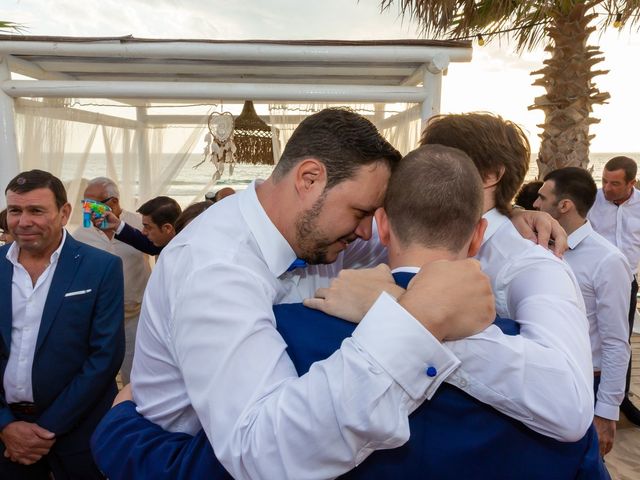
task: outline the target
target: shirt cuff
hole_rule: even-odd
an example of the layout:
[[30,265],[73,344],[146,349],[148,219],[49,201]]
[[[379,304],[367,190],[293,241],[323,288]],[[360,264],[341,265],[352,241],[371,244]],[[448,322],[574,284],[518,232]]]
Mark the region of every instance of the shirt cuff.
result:
[[390,295],[383,292],[354,331],[353,338],[407,393],[414,401],[432,397],[439,386],[459,365],[460,361]]
[[121,220],[115,231],[115,234],[118,235],[121,233],[124,228],[125,224],[125,222]]
[[595,415],[609,420],[613,420],[618,421],[619,419],[619,406],[610,405],[597,400],[595,406],[595,412],[594,410]]

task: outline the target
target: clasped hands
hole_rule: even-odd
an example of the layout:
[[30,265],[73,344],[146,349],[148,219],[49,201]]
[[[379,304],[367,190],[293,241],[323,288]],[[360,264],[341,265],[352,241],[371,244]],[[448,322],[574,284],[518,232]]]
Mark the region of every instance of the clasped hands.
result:
[[0,434],[0,438],[5,446],[4,456],[15,462],[25,465],[30,465],[35,463],[48,453],[51,448],[56,441],[55,434],[37,425],[37,424],[24,421],[17,421],[7,424]]

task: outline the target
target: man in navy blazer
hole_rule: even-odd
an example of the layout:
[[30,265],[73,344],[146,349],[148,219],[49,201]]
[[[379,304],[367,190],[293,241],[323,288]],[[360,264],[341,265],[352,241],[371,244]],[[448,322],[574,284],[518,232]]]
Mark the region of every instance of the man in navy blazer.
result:
[[[411,434],[409,442],[400,448],[375,452],[342,478],[357,479],[421,478],[440,479],[474,478],[479,479],[604,479],[609,478],[599,456],[597,440],[593,426],[578,442],[560,442],[532,431],[517,421],[480,402],[454,386],[443,384],[432,398],[411,414],[409,421]],[[479,176],[470,159],[459,150],[432,145],[418,149],[404,158],[391,177],[384,208],[375,213],[381,241],[389,247],[389,261],[397,284],[405,288],[420,266],[443,260],[453,260],[475,254],[480,247],[486,223],[482,218],[482,190]],[[169,433],[138,415],[132,402],[123,402],[110,411],[98,427],[92,439],[92,446],[97,462],[112,480],[139,478],[170,479],[205,478],[224,479],[231,478],[218,461],[205,434],[201,431],[194,437],[180,433]],[[354,330],[354,324],[296,304],[274,306],[278,330],[288,345],[287,352],[301,376],[314,367],[314,362],[328,358]],[[496,319],[495,325],[508,335],[517,335],[520,327],[511,320]],[[442,203],[445,191],[447,202],[445,212]],[[307,478],[320,478],[311,471]],[[426,375],[437,374],[426,367]]]
[[162,250],[177,233],[174,226],[182,211],[178,203],[172,198],[165,196],[158,196],[142,204],[136,211],[142,215],[143,230],[139,230],[119,218],[111,212],[107,212],[106,217],[109,228],[114,230],[116,239],[131,246],[144,253],[151,255],[159,255]]
[[19,174],[10,182],[5,192],[8,206],[8,227],[16,242],[0,247],[0,373],[2,380],[0,402],[0,479],[49,479],[52,473],[56,479],[92,479],[103,478],[92,459],[89,444],[90,435],[118,392],[115,379],[124,355],[124,321],[122,264],[120,258],[74,240],[64,229],[71,211],[62,182],[48,172],[33,170]]

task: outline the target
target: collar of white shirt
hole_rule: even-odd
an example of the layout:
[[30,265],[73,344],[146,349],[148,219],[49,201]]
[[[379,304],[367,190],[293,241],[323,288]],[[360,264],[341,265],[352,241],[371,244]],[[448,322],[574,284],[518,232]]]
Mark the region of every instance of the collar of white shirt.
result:
[[240,192],[238,200],[240,210],[247,224],[259,247],[263,257],[273,275],[278,277],[285,273],[294,260],[297,258],[295,253],[286,240],[270,219],[258,199],[256,192],[256,185],[262,182],[262,180],[256,180],[250,184],[244,192]]
[[602,189],[599,189],[598,194],[602,195],[602,199],[607,203],[617,208],[625,206],[632,206],[640,202],[640,191],[634,187],[631,195],[628,200],[619,205],[617,205],[611,201],[607,200]]
[[591,224],[587,219],[586,223],[577,229],[569,235],[567,241],[569,249],[574,249],[586,238],[594,231]]
[[[6,257],[14,266],[18,266],[19,262],[18,260],[20,251],[18,244],[14,241],[7,252]],[[56,250],[50,255],[49,265],[55,265],[57,262],[66,239],[67,234],[65,229],[63,229],[63,235],[60,244]]]
[[504,215],[497,211],[497,209],[493,208],[484,214],[482,218],[486,219],[488,224],[483,237],[482,245],[484,245],[497,231],[504,223],[510,220]]
[[617,206],[632,206],[640,202],[640,191],[634,187],[631,195],[629,199],[623,203]]
[[412,266],[400,266],[402,267],[397,267],[392,270],[392,274],[395,273],[412,273],[416,274],[420,271],[420,267]]

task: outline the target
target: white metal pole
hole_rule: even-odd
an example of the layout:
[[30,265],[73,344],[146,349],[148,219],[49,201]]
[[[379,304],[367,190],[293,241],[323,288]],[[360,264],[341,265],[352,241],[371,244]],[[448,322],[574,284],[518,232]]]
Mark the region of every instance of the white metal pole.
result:
[[422,129],[431,116],[440,114],[441,100],[442,77],[443,71],[449,66],[449,58],[446,56],[440,56],[435,58],[428,64],[424,73],[423,88],[426,95],[421,107]]
[[150,198],[151,186],[151,169],[149,153],[148,132],[146,123],[147,115],[147,111],[146,107],[136,107],[136,114],[138,125],[136,132],[138,152],[138,177],[139,185],[136,206]]
[[[4,191],[9,181],[19,173],[20,169],[17,149],[15,127],[14,100],[2,91],[0,91],[0,197],[0,208],[6,208],[6,199]],[[7,57],[4,55],[0,57],[0,82],[9,81],[11,76]]]
[[300,84],[266,84],[244,83],[121,81],[86,81],[14,80],[3,82],[2,87],[4,92],[13,97],[126,98],[149,99],[223,99],[239,100],[249,98],[256,100],[280,101],[355,102],[420,102],[424,96],[423,88],[410,86],[344,85],[340,84],[324,85]]
[[29,41],[2,41],[0,45],[0,53],[10,53],[16,55],[40,55],[128,58],[196,59],[213,60],[254,61],[354,62],[387,62],[391,63],[414,62],[428,62],[439,55],[446,55],[454,61],[465,62],[471,60],[472,49],[468,47],[451,47],[416,45],[361,45],[283,44],[264,42],[139,42],[122,43],[118,41],[108,42],[51,42]]

